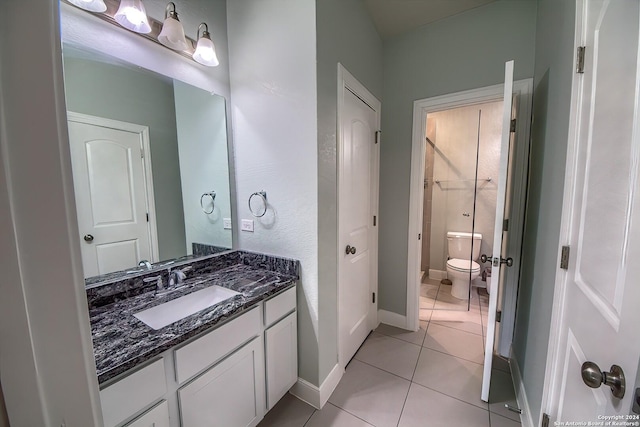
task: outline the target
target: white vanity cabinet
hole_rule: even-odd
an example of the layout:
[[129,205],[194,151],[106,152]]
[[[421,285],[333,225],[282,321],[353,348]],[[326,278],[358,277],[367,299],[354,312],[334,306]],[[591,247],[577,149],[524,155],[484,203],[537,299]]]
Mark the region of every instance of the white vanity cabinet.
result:
[[104,388],[100,393],[105,427],[204,427],[251,427],[257,425],[266,413],[297,382],[297,339],[296,288],[293,287],[265,301],[218,327],[164,352],[154,361]]
[[251,427],[257,425],[264,415],[264,391],[263,342],[262,338],[258,337],[183,387],[178,390],[182,427],[200,427],[204,426],[217,427]]
[[297,318],[295,310],[295,287],[265,302],[265,309],[265,359],[267,402],[267,410],[271,409],[286,393],[295,383],[298,377],[297,368]]

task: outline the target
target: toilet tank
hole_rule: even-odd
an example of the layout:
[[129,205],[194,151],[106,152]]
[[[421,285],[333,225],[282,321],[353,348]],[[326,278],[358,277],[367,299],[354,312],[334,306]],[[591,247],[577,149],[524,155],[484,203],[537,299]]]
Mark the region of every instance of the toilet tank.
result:
[[[459,232],[451,231],[447,233],[448,249],[448,254],[449,258],[468,259],[470,254],[472,253],[472,260],[478,259],[480,252],[482,234],[478,233]],[[473,254],[472,251],[472,237],[473,239]]]

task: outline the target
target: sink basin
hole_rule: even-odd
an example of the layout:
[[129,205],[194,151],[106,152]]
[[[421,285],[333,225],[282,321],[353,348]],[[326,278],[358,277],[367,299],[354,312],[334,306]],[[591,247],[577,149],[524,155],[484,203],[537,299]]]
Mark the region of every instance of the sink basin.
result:
[[134,314],[135,317],[143,322],[153,329],[158,330],[164,327],[207,308],[240,294],[241,293],[216,285],[214,285],[154,307],[142,311]]

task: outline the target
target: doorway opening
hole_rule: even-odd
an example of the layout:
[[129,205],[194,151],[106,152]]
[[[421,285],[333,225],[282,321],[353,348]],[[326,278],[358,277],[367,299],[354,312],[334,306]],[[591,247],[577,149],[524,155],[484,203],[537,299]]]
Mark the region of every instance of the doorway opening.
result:
[[[503,101],[499,101],[464,106],[428,113],[426,119],[426,139],[423,198],[422,239],[420,271],[420,320],[427,320],[431,310],[459,310],[468,311],[473,307],[478,309],[478,290],[487,288],[487,278],[491,276],[491,266],[479,262],[480,254],[491,254],[495,219],[497,186],[496,178],[499,172]],[[486,292],[480,292],[486,302]]]
[[[425,198],[425,179],[429,179],[426,160],[429,134],[427,126],[429,117],[438,117],[439,112],[454,111],[459,108],[474,108],[503,100],[504,84],[487,87],[414,101],[414,115],[410,196],[409,238],[407,272],[407,306],[406,329],[417,331],[420,325],[420,308],[421,294],[423,271],[422,257]],[[509,162],[512,166],[507,191],[512,202],[504,212],[510,232],[505,235],[505,244],[513,263],[511,268],[502,269],[504,278],[499,294],[497,309],[501,312],[501,322],[497,324],[495,351],[503,357],[509,357],[514,326],[524,219],[528,170],[530,125],[533,84],[532,78],[513,82],[514,107],[516,105],[515,138],[512,143]],[[497,178],[482,175],[479,168],[478,175],[470,174],[469,179],[478,179],[478,187],[490,185]],[[492,236],[483,236],[479,253],[491,257],[490,247]],[[482,271],[487,271],[487,263],[475,280],[476,287],[484,296]],[[439,257],[446,263],[446,237],[441,237]],[[437,268],[433,268],[435,260],[429,259],[429,274],[438,276]],[[460,210],[459,215],[461,219],[473,219],[470,211]],[[434,221],[433,192],[431,198],[431,226]],[[433,169],[434,176],[430,179],[445,180],[436,176],[436,169]],[[470,217],[461,216],[469,211]],[[475,263],[482,265],[481,259]],[[436,291],[432,287],[431,296]],[[435,133],[437,138],[437,120]]]

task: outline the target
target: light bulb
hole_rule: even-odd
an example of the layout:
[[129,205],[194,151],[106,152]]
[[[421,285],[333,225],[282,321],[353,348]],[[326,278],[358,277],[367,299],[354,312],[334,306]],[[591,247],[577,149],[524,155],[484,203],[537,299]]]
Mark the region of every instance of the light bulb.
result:
[[201,23],[198,29],[198,35],[200,31],[200,27],[204,25],[206,29],[203,31],[202,35],[198,37],[197,45],[195,51],[193,55],[193,59],[197,62],[203,65],[213,67],[219,65],[219,61],[217,57],[214,44],[211,39],[205,23]]
[[141,0],[122,0],[119,8],[114,17],[115,20],[122,26],[132,31],[146,34],[151,32],[151,27],[148,20],[144,6]]
[[[158,41],[169,48],[176,50],[186,50],[188,46],[186,41],[183,27],[178,18],[178,15],[175,9],[175,4],[171,2],[167,5],[165,16],[165,20],[161,32],[158,36]],[[173,11],[169,9],[173,7]]]

